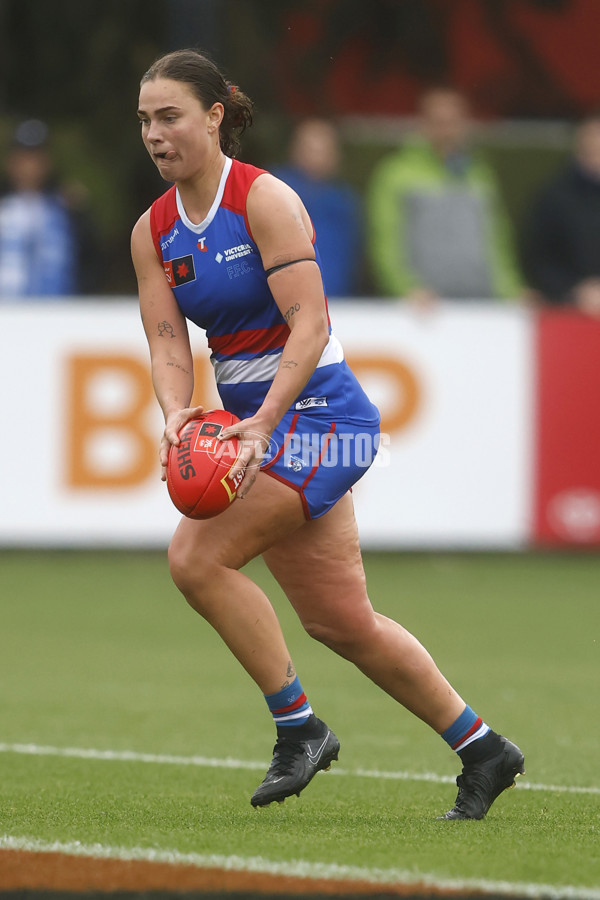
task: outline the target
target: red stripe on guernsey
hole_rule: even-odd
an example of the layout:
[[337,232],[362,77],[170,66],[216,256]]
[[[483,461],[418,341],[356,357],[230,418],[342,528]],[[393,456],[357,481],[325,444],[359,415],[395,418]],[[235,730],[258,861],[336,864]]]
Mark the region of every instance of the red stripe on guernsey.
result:
[[272,715],[282,714],[287,712],[291,712],[305,704],[308,701],[304,692],[297,699],[296,701],[288,706],[275,710],[271,710]]
[[150,212],[150,224],[153,242],[159,261],[163,264],[163,259],[161,249],[161,240],[162,236],[169,233],[173,228],[179,216],[177,208],[176,197],[176,186],[174,185],[162,195],[152,204]]
[[474,724],[472,726],[456,743],[452,745],[452,749],[455,749],[480,728],[483,723],[481,717],[478,717]]
[[266,170],[255,167],[249,164],[244,164],[234,158],[224,191],[221,206],[237,214],[244,216],[246,228],[252,240],[254,240],[248,221],[246,207],[247,194],[252,184],[260,175],[265,174]]
[[245,330],[239,332],[223,335],[212,335],[208,342],[212,352],[232,356],[239,352],[246,354],[260,353],[282,348],[290,334],[289,326],[284,323],[270,328]]

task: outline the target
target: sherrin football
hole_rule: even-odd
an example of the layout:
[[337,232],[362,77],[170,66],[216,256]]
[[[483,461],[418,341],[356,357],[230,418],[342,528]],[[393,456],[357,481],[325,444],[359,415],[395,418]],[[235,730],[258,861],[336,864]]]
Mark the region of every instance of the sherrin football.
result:
[[176,508],[187,517],[194,519],[205,519],[213,517],[224,511],[235,499],[238,488],[243,476],[242,471],[232,478],[230,472],[237,459],[241,445],[237,436],[222,442],[217,438],[224,428],[239,421],[238,417],[224,410],[210,410],[189,421],[179,433],[180,442],[178,446],[170,445],[166,470],[168,492]]

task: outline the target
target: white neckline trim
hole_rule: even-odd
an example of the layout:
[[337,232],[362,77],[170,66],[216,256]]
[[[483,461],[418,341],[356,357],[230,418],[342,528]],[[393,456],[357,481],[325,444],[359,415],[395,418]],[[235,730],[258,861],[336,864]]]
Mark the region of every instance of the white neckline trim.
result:
[[179,215],[184,225],[189,229],[195,233],[200,234],[211,224],[220,206],[222,200],[227,179],[232,166],[232,159],[225,156],[225,161],[216,195],[208,214],[202,222],[198,224],[193,223],[189,218],[186,212],[181,199],[178,188],[176,188],[176,202]]

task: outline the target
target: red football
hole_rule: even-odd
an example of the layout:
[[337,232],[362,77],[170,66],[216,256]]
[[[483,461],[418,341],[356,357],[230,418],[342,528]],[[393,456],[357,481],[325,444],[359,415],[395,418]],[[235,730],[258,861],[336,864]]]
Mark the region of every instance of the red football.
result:
[[167,466],[167,485],[170,497],[178,510],[189,518],[196,519],[210,518],[224,511],[235,500],[237,489],[242,479],[242,472],[232,479],[230,473],[240,451],[240,441],[235,437],[221,442],[217,437],[224,428],[239,421],[238,417],[224,410],[210,410],[187,423],[179,434],[180,442],[178,446],[170,445]]

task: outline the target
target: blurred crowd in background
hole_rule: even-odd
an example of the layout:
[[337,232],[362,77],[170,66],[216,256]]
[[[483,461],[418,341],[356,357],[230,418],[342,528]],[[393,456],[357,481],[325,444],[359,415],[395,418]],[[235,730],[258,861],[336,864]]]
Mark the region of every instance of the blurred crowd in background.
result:
[[136,219],[167,186],[159,179],[140,142],[135,113],[139,79],[158,54],[176,47],[195,46],[209,53],[255,101],[255,126],[247,135],[240,158],[270,170],[301,196],[315,224],[328,298],[393,298],[429,308],[439,300],[490,301],[571,307],[600,317],[600,72],[593,47],[598,0],[373,0],[368,4],[346,0],[133,0],[96,4],[89,0],[60,0],[48,5],[29,0],[0,0],[0,302],[18,302],[27,298],[134,295],[135,283],[129,259],[129,234]]

